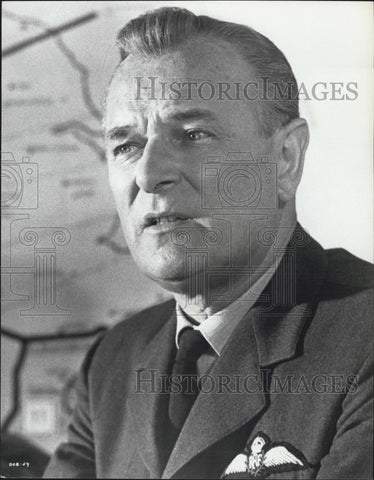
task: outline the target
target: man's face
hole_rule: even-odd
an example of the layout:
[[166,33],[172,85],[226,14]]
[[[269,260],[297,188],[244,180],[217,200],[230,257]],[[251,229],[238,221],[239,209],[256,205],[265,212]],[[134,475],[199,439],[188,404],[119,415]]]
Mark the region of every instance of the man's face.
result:
[[[250,197],[248,190],[257,187],[243,174],[243,161],[233,165],[239,172],[228,177],[230,194],[234,203],[226,202],[220,193],[220,177],[227,166],[227,154],[248,151],[258,163],[263,156],[274,162],[272,141],[260,133],[257,107],[246,100],[231,100],[227,98],[205,100],[201,97],[209,97],[209,90],[201,90],[202,95],[181,89],[181,98],[172,99],[168,87],[172,82],[210,82],[217,89],[220,82],[244,84],[257,79],[252,71],[231,45],[194,39],[178,50],[152,59],[142,59],[130,55],[121,65],[115,75],[108,92],[105,123],[109,179],[128,246],[138,266],[150,277],[161,283],[179,282],[207,267],[198,261],[187,261],[187,254],[192,251],[208,252],[210,267],[228,267],[234,254],[236,265],[247,265],[249,251],[252,262],[261,261],[262,252],[257,245],[256,237],[258,230],[267,225],[253,217],[251,221],[247,215],[257,214],[270,220],[269,210],[256,210],[250,205],[240,205],[240,199]],[[137,89],[137,86],[151,86],[150,77],[155,77],[153,92]],[[210,161],[213,165],[213,170],[206,167]],[[262,179],[262,172],[256,171]]]

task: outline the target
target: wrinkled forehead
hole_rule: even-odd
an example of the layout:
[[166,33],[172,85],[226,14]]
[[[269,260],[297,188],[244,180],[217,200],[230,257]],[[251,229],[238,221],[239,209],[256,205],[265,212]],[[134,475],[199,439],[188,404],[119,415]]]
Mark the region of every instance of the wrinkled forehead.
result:
[[186,43],[159,55],[145,57],[138,54],[130,54],[117,69],[113,78],[112,84],[116,85],[116,81],[122,82],[126,79],[153,74],[166,81],[171,81],[176,78],[182,80],[221,81],[234,82],[239,79],[244,80],[253,73],[248,63],[239,52],[237,47],[225,41],[200,37],[195,39],[186,41]]
[[254,80],[255,76],[252,69],[232,45],[222,42],[215,42],[207,41],[203,45],[201,39],[186,44],[183,48],[163,54],[159,56],[146,58],[134,55],[129,55],[116,70],[109,87],[106,102],[106,124],[118,121],[115,117],[122,116],[126,112],[137,112],[146,115],[153,111],[161,112],[168,109],[172,106],[189,108],[200,107],[210,109],[222,108],[222,104],[232,96],[236,85],[247,83]]

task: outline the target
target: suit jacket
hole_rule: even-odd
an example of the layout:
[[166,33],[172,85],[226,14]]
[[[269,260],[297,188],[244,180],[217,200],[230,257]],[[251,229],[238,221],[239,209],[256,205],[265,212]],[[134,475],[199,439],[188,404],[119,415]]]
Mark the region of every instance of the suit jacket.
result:
[[[68,442],[58,447],[45,473],[45,478],[220,478],[233,459],[262,459],[263,466],[257,472],[244,468],[227,474],[225,478],[372,479],[372,389],[373,359],[372,336],[374,267],[341,249],[325,250],[300,228],[293,236],[280,264],[259,300],[238,325],[209,373],[211,387],[204,388],[194,404],[172,451],[167,448],[166,414],[168,396],[160,393],[159,384],[170,373],[175,349],[175,303],[171,301],[148,309],[118,324],[94,345],[83,364],[77,388],[78,402],[69,430]],[[252,442],[259,437],[265,438],[267,443],[260,455],[253,457]],[[228,379],[238,381],[236,385],[227,383]],[[236,457],[244,451],[245,457]]]

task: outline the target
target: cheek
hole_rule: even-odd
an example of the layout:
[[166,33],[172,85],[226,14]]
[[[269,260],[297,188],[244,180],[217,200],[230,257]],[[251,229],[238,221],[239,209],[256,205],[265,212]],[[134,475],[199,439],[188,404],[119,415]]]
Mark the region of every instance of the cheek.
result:
[[126,208],[129,202],[131,187],[130,188],[131,183],[129,181],[129,175],[125,175],[125,173],[114,167],[109,167],[108,173],[109,183],[117,208]]
[[178,166],[184,182],[191,186],[196,193],[200,192],[202,188],[207,188],[204,181],[206,176],[206,170],[209,166],[217,157],[224,158],[222,152],[217,149],[206,149],[202,151],[191,151],[186,155],[182,156]]

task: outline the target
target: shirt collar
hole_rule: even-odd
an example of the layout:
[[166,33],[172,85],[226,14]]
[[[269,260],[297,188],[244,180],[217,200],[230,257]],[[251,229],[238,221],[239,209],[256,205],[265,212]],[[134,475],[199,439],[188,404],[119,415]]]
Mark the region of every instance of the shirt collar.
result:
[[250,289],[246,291],[243,295],[230,304],[223,310],[212,315],[201,322],[196,324],[192,323],[183,311],[179,304],[177,304],[177,318],[176,335],[175,339],[177,348],[179,348],[179,338],[181,331],[187,327],[199,330],[209,344],[218,356],[220,356],[224,346],[238,324],[244,316],[253,306],[273,275],[274,270],[271,267],[267,272],[260,277]]

